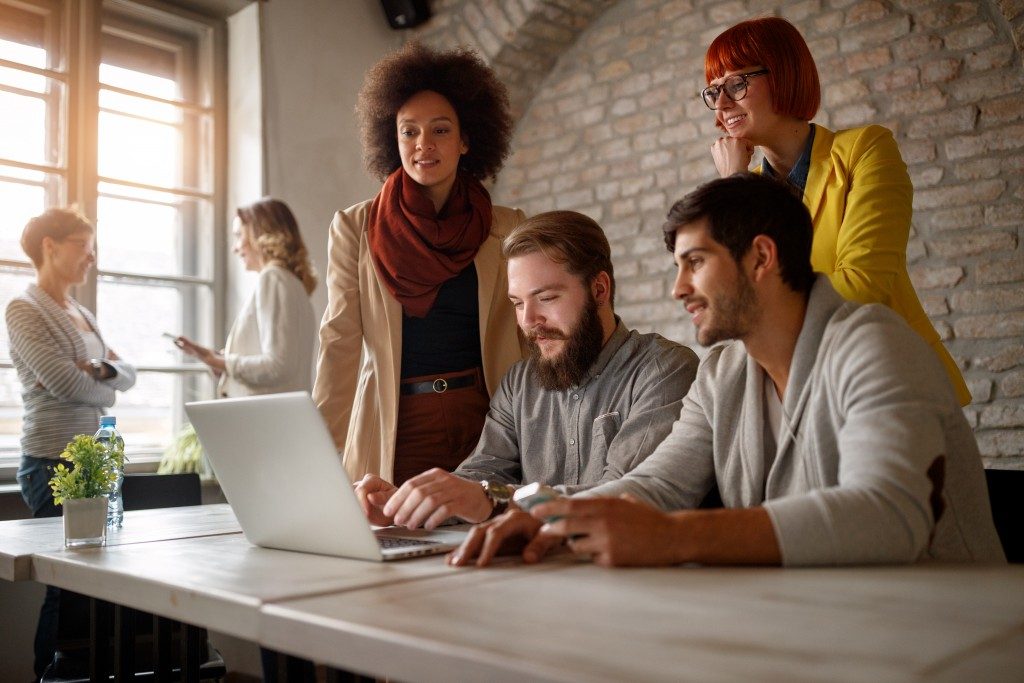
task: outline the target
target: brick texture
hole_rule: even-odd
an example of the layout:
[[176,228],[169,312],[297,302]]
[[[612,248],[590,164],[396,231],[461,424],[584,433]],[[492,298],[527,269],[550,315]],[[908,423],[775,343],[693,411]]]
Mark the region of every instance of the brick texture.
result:
[[662,245],[659,228],[670,203],[715,174],[708,147],[717,136],[712,117],[696,96],[703,84],[702,54],[709,41],[729,24],[756,15],[774,14],[792,20],[805,35],[818,64],[823,86],[822,107],[815,122],[834,128],[877,122],[894,130],[915,185],[913,229],[908,254],[912,278],[940,335],[963,368],[976,401],[966,410],[987,463],[1024,468],[1024,81],[1021,77],[1024,42],[1024,2],[1005,0],[661,0],[436,0],[433,20],[412,34],[419,40],[442,46],[470,44],[478,49],[509,85],[517,121],[514,152],[492,191],[496,200],[534,213],[558,207],[580,210],[602,223],[612,244],[618,280],[617,311],[628,325],[694,345],[693,327],[670,297],[672,264]]

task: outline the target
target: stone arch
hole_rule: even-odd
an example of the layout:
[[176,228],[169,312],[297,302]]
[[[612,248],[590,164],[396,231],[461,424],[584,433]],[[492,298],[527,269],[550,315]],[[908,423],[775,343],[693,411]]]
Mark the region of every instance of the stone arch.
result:
[[564,52],[615,0],[450,0],[435,4],[435,17],[423,27],[412,33],[414,38],[435,47],[474,46],[508,87],[514,120],[519,120],[541,85]]

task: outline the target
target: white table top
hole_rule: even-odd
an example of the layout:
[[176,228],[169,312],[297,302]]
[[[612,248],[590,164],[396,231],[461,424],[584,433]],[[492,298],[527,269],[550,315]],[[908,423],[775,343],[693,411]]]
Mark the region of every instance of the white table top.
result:
[[449,573],[442,556],[382,563],[268,549],[253,546],[241,534],[235,534],[78,550],[61,550],[37,554],[33,558],[33,579],[188,623],[199,625],[250,640],[258,639],[258,609],[265,604],[286,599],[335,593]]
[[[211,535],[240,533],[241,529],[230,506],[226,504],[209,505],[132,511],[126,511],[122,530],[108,530],[107,545],[114,546]],[[64,545],[62,517],[48,518],[4,521],[0,522],[0,579],[12,581],[31,579],[32,554],[60,550]]]
[[1024,672],[1024,567],[949,565],[836,569],[700,568],[646,569],[604,569],[588,564],[567,565],[563,562],[544,570],[523,567],[459,570],[426,580],[266,605],[261,612],[261,644],[334,665],[409,681],[485,680],[496,681],[548,680],[667,681],[804,680],[880,681],[913,680],[1020,680]]

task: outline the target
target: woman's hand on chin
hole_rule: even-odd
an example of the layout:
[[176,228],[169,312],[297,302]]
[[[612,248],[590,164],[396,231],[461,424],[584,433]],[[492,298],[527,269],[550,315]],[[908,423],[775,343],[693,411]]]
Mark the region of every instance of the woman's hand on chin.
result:
[[749,141],[743,138],[721,137],[711,146],[712,155],[720,177],[727,177],[736,173],[748,171],[754,150],[754,145]]

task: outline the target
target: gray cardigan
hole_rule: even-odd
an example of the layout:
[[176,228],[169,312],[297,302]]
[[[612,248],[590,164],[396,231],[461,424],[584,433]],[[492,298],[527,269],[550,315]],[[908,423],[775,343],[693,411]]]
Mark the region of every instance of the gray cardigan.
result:
[[[76,366],[77,361],[88,360],[84,341],[70,318],[44,290],[32,283],[24,293],[12,299],[6,309],[6,320],[10,343],[11,356],[21,384],[24,407],[22,446],[23,456],[57,459],[67,443],[77,434],[93,434],[98,427],[99,417],[104,414],[103,408],[114,406],[115,392],[129,389],[134,385],[136,376],[132,366],[122,361],[108,361],[116,371],[116,376],[102,381],[96,380]],[[104,356],[108,352],[93,316],[88,310],[71,300],[103,344]]]
[[[823,565],[911,562],[927,558],[963,561],[1005,561],[993,524],[979,451],[943,368],[925,343],[898,315],[883,305],[860,305],[842,300],[825,277],[819,275],[811,293],[805,319],[795,349],[784,399],[780,443],[776,446],[764,418],[764,370],[748,356],[741,341],[715,346],[704,360],[670,435],[644,463],[620,480],[593,489],[587,494],[611,496],[629,492],[666,510],[696,507],[716,482],[726,507],[764,506],[771,518],[785,565]],[[945,455],[943,511],[937,521],[930,502],[933,486],[928,471],[937,457]]]

